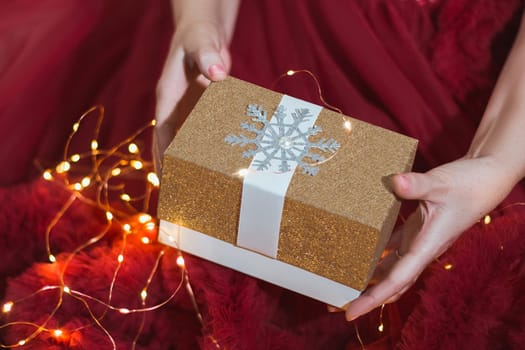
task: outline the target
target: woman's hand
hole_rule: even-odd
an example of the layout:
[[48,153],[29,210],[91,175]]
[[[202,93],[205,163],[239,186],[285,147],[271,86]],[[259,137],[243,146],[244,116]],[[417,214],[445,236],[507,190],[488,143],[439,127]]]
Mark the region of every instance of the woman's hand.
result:
[[216,23],[201,21],[181,24],[177,29],[172,39],[170,50],[157,86],[157,101],[156,110],[158,145],[161,151],[165,149],[173,137],[175,123],[179,116],[174,113],[177,105],[186,92],[189,85],[197,81],[201,84],[206,85],[211,81],[217,81],[225,78],[230,67],[230,59],[224,32]]
[[[232,37],[240,0],[172,0],[173,17],[175,22],[175,32],[171,41],[170,50],[157,86],[156,118],[157,122],[155,137],[156,137],[156,151],[160,154],[167,147],[175,132],[175,127],[177,120],[186,117],[178,111],[179,102],[184,99],[190,85],[198,83],[205,87],[211,81],[217,81],[226,78],[231,65],[230,55],[227,47]],[[195,100],[194,96],[188,96],[190,100]]]
[[352,320],[383,304],[395,301],[413,284],[428,264],[438,257],[468,228],[502,201],[518,180],[504,165],[492,156],[474,158],[463,158],[436,168],[426,173],[411,173],[399,174],[393,177],[394,192],[402,199],[419,200],[419,207],[409,218],[405,224],[394,234],[394,245],[391,252],[382,262],[376,272],[377,284],[367,290],[357,299],[350,303],[346,311],[346,319]]

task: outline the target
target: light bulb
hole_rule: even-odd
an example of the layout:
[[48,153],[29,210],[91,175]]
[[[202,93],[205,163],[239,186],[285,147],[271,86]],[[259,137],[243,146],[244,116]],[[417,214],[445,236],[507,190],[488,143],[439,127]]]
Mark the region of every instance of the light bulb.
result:
[[153,186],[158,187],[160,183],[158,176],[155,173],[151,172],[147,174],[147,178],[148,182],[150,182]]
[[130,163],[130,164],[134,169],[139,170],[143,168],[143,163],[141,161],[137,160],[132,160]]
[[352,124],[349,120],[345,120],[344,124],[344,128],[348,131],[351,131],[352,129]]
[[245,168],[241,169],[237,172],[237,175],[241,177],[246,177],[244,176],[248,175],[249,170]]
[[50,170],[45,170],[47,171],[44,171],[43,175],[42,175],[44,179],[48,181],[52,180],[52,178],[53,178]]
[[111,173],[113,176],[117,176],[120,175],[121,171],[121,169],[117,167],[117,168],[112,169]]
[[71,156],[70,159],[73,162],[78,162],[80,160],[80,156],[79,154],[75,154]]
[[178,256],[176,260],[177,265],[181,268],[184,268],[185,264],[185,261],[183,257],[182,256]]
[[139,215],[138,220],[141,224],[146,224],[144,223],[148,222],[152,220],[152,217],[149,215],[144,213]]
[[130,143],[128,146],[128,151],[132,154],[136,154],[140,151],[139,150],[138,146],[134,143]]
[[9,313],[11,311],[14,304],[12,301],[9,301],[4,304],[2,309],[3,313]]
[[56,168],[56,172],[59,173],[64,173],[70,170],[70,163],[66,161],[62,161],[64,162],[59,163]]
[[91,181],[92,180],[88,177],[84,177],[81,182],[82,187],[88,187],[90,185]]

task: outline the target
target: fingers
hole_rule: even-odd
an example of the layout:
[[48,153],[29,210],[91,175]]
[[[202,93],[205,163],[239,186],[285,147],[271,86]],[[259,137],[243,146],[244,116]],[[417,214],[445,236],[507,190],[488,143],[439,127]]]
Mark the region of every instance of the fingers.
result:
[[185,42],[184,47],[188,62],[195,65],[200,73],[204,75],[208,79],[212,81],[218,81],[226,78],[230,67],[230,57],[229,52],[226,48],[224,40],[218,30],[213,27],[205,26],[189,34],[187,42]]
[[219,81],[225,79],[227,75],[226,65],[222,57],[218,48],[214,47],[206,46],[208,47],[203,47],[197,52],[192,54],[192,58],[197,65],[200,72],[207,78],[212,81]]
[[351,302],[346,311],[346,319],[352,320],[370,311],[383,304],[395,301],[407,290],[410,288],[427,265],[433,260],[434,252],[430,252],[425,248],[425,244],[433,244],[425,240],[418,240],[416,236],[436,232],[436,224],[425,224],[421,218],[420,207],[407,219],[404,225],[393,234],[395,243],[390,246],[390,252],[382,261],[374,273],[373,279],[376,284],[363,293],[359,298]]
[[327,310],[332,313],[336,312],[340,312],[344,311],[344,310],[337,307],[331,305],[327,305]]
[[431,210],[423,215],[424,207],[420,206],[408,219],[399,232],[403,237],[397,250],[392,250],[390,254],[385,258],[374,277],[379,279],[377,284],[365,291],[360,297],[349,304],[346,313],[347,320],[352,320],[370,311],[383,304],[395,301],[407,290],[412,286],[426,266],[448,246],[450,241],[443,233],[453,232],[453,226],[449,225],[449,219],[440,211]]
[[182,50],[173,50],[170,54],[167,59],[162,73],[157,86],[156,118],[158,125],[161,125],[168,120],[176,104],[183,94],[188,85],[186,75],[184,64],[184,54]]
[[404,224],[403,225],[395,229],[393,233],[392,233],[385,249],[386,253],[394,250],[398,248],[401,244],[403,238]]
[[346,311],[346,318],[350,321],[374,309],[382,304],[394,301],[409,288],[413,284],[424,268],[429,262],[427,258],[422,255],[407,253],[395,263],[392,269],[386,278],[365,292],[358,298],[350,303]]

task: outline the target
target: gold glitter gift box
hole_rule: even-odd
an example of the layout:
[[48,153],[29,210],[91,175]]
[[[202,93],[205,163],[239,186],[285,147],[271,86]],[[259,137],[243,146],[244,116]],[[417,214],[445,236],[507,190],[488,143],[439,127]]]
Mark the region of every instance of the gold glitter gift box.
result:
[[400,203],[388,188],[388,175],[410,170],[418,142],[411,138],[257,86],[234,78],[229,78],[224,81],[210,84],[164,154],[158,211],[160,220],[159,241],[195,255],[306,295],[331,305],[342,307],[357,296],[367,285],[390,236],[398,214]]

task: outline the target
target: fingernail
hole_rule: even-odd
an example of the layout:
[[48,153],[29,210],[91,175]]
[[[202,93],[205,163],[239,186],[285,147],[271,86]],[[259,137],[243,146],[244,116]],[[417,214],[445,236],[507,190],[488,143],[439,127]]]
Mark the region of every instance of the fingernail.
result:
[[373,305],[369,304],[373,301],[365,294],[363,294],[357,299],[351,302],[346,312],[345,316],[347,321],[351,321],[368,312],[373,308]]
[[335,312],[340,311],[340,309],[333,306],[327,306],[328,313],[329,312]]
[[225,76],[226,74],[226,72],[223,66],[219,64],[213,64],[208,68],[208,72],[211,78],[220,78]]
[[403,181],[406,181],[406,175],[405,177],[404,173],[399,173],[395,175],[397,178]]
[[346,320],[349,321],[353,321],[357,316],[353,313],[349,313],[349,311],[347,308],[345,315]]
[[355,315],[350,315],[346,314],[345,317],[348,322],[350,322],[356,319],[358,317]]

